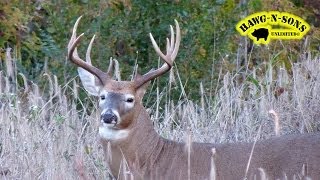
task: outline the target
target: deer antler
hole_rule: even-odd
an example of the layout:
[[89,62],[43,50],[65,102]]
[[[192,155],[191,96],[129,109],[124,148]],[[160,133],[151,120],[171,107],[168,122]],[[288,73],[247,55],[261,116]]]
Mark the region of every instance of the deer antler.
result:
[[167,37],[166,54],[163,54],[153,37],[151,33],[149,34],[154,48],[156,52],[165,62],[159,69],[153,70],[150,71],[142,76],[137,76],[135,80],[136,88],[140,87],[141,86],[147,82],[157,77],[162,75],[170,70],[173,64],[173,62],[177,55],[179,48],[181,38],[180,29],[178,22],[175,19],[176,33],[176,38],[174,35],[174,31],[172,26],[170,24],[170,28],[171,36],[170,41]]
[[86,57],[86,61],[83,61],[78,55],[77,50],[77,46],[80,42],[81,39],[84,34],[83,33],[77,37],[76,32],[78,25],[79,22],[82,17],[81,15],[77,20],[74,26],[73,30],[72,35],[68,44],[68,59],[70,59],[73,63],[82,68],[86,70],[97,77],[101,82],[104,85],[107,81],[111,79],[112,75],[113,62],[111,59],[110,61],[107,73],[106,73],[95,67],[91,64],[90,54],[93,41],[94,41],[95,36],[92,38],[87,50]]

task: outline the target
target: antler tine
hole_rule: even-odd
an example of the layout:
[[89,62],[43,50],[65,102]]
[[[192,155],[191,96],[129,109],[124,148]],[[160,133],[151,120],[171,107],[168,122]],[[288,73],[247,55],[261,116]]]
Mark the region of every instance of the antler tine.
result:
[[108,65],[107,75],[111,78],[113,75],[113,70],[115,67],[115,63],[113,59],[111,58],[110,57],[109,67]]
[[170,29],[171,37],[169,47],[170,47],[169,51],[171,52],[173,50],[174,46],[174,31],[172,25],[170,25]]
[[176,38],[174,35],[174,31],[172,26],[170,26],[170,35],[171,33],[170,41],[167,37],[166,42],[167,40],[166,49],[166,55],[162,53],[162,52],[153,37],[151,33],[149,34],[153,46],[156,52],[165,62],[159,69],[154,70],[150,71],[144,75],[142,76],[137,76],[135,80],[137,88],[141,86],[147,82],[159,76],[160,76],[170,70],[173,64],[173,62],[177,55],[179,48],[181,38],[180,29],[178,22],[175,19],[176,33]]
[[91,40],[87,49],[86,54],[86,62],[91,65],[92,65],[91,60],[91,53],[92,45],[94,41],[95,37],[95,35],[94,35]]
[[[104,84],[108,81],[107,80],[111,79],[111,76],[109,75],[109,71],[106,73],[95,67],[91,65],[91,60],[90,55],[93,41],[94,41],[95,36],[92,38],[87,50],[86,55],[86,62],[81,59],[78,55],[77,50],[77,46],[80,42],[81,39],[84,34],[83,33],[77,37],[76,32],[78,24],[82,16],[80,16],[77,20],[74,26],[73,30],[72,35],[68,44],[68,59],[70,59],[73,63],[82,68],[86,70],[97,77],[101,82],[103,84]],[[111,67],[107,68],[110,69],[110,68]]]
[[166,57],[161,51],[153,37],[152,33],[149,33],[150,38],[152,42],[154,49],[159,56],[166,61]]
[[[91,65],[92,65],[91,60],[91,53],[92,45],[94,41],[95,37],[95,35],[94,35],[91,40],[87,49],[86,56],[86,62]],[[110,58],[110,60],[107,72],[106,74],[111,78],[112,76],[113,71],[114,67],[114,62],[112,58]]]
[[177,20],[173,20],[175,21],[176,29],[176,40],[174,48],[172,55],[171,59],[172,57],[174,60],[177,55],[179,49],[181,38],[181,34],[179,24]]

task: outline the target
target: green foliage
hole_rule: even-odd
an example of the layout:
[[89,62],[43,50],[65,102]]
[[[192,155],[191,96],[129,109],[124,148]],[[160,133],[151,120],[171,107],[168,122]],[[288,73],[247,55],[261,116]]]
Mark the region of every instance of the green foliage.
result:
[[[300,7],[295,7],[291,1],[272,1],[250,0],[245,2],[232,0],[206,1],[155,1],[140,0],[132,1],[114,0],[110,1],[100,0],[90,1],[86,0],[76,1],[72,0],[54,1],[33,1],[27,0],[21,1],[13,0],[1,2],[0,13],[0,47],[14,47],[18,55],[17,65],[20,71],[35,81],[41,81],[40,74],[47,70],[58,76],[59,81],[64,83],[76,75],[75,66],[66,61],[66,48],[74,22],[80,15],[84,15],[78,29],[78,33],[85,32],[85,37],[78,50],[80,55],[84,58],[86,48],[93,34],[97,35],[92,54],[93,64],[105,70],[110,56],[119,60],[123,78],[128,80],[136,60],[139,65],[139,73],[145,73],[150,69],[159,66],[158,58],[151,45],[148,33],[152,32],[163,51],[165,46],[165,37],[169,36],[168,26],[174,23],[172,19],[177,19],[182,29],[182,41],[176,64],[182,79],[186,84],[187,93],[196,100],[199,94],[198,87],[201,80],[205,89],[211,91],[220,70],[227,71],[238,71],[244,67],[266,69],[262,67],[270,56],[274,56],[275,67],[284,65],[289,70],[291,62],[299,56],[302,41],[278,42],[271,44],[269,48],[263,47],[254,47],[250,44],[243,44],[234,27],[241,17],[262,10],[285,10],[291,13],[307,16],[313,13],[301,7],[298,1],[293,2]],[[242,58],[249,55],[242,51],[239,57],[239,44],[251,50],[250,61],[244,62]],[[316,38],[311,38],[308,50],[316,52]],[[159,84],[166,83],[167,78],[161,78]],[[319,32],[316,28],[312,33],[319,37]],[[287,48],[283,50],[282,43],[285,43]],[[236,65],[239,61],[243,61],[240,66]],[[175,96],[175,91],[171,94]]]
[[19,1],[15,0],[17,1],[12,1],[8,2],[2,1],[0,4],[0,20],[1,18],[0,25],[0,34],[1,32],[0,41],[0,46],[3,47],[6,45],[11,46],[9,45],[14,45],[22,43],[21,42],[22,38],[26,38],[28,36],[23,36],[23,33],[26,33],[27,31],[26,25],[30,18],[29,12],[23,11],[19,9],[20,7]]
[[262,11],[263,9],[262,1],[260,0],[252,0],[248,2],[248,7],[249,7],[251,12],[255,12]]

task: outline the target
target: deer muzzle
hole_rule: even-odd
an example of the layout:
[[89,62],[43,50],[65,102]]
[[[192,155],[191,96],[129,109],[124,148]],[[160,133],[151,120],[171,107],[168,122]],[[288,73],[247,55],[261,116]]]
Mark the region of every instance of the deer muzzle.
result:
[[103,123],[110,124],[117,124],[118,120],[117,116],[116,114],[111,111],[113,110],[109,110],[105,111],[105,112],[101,114],[101,120]]

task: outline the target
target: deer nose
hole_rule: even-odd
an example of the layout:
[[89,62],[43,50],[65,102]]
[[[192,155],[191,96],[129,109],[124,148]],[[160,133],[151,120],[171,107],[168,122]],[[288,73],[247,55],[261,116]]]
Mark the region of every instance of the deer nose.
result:
[[111,124],[116,124],[117,122],[117,117],[112,111],[108,111],[102,114],[101,115],[101,119],[104,123]]

